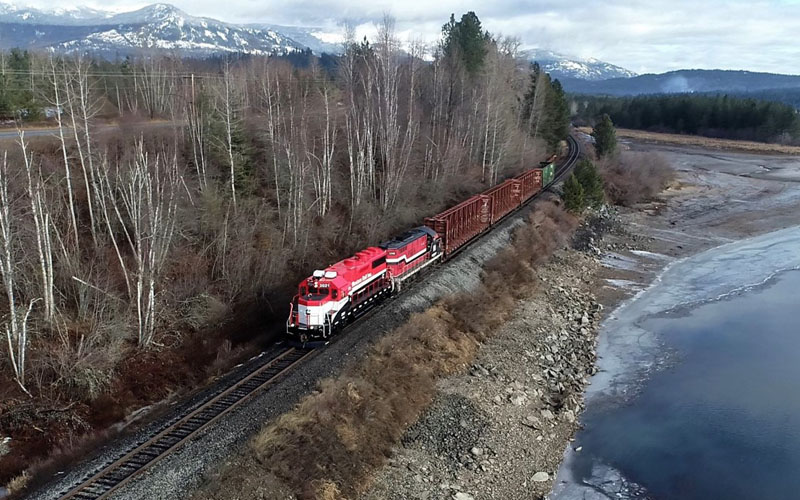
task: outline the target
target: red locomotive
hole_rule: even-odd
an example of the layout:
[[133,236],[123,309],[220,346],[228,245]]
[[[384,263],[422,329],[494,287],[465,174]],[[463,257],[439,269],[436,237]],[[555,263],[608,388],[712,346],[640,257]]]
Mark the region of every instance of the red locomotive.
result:
[[300,341],[304,342],[317,338],[327,338],[338,328],[368,309],[375,303],[401,286],[402,282],[442,257],[441,239],[432,229],[423,226],[411,230],[377,247],[370,247],[323,270],[318,270],[300,284],[298,293],[292,303],[287,328],[289,334],[297,334]]
[[298,294],[293,298],[286,331],[303,343],[313,340],[326,339],[341,326],[354,319],[385,297],[398,290],[404,281],[439,260],[448,258],[472,240],[521,206],[542,189],[543,178],[550,182],[553,175],[542,175],[554,170],[553,156],[541,166],[508,180],[433,217],[425,219],[425,225],[408,231],[376,247],[370,247],[325,269],[316,271],[299,285]]

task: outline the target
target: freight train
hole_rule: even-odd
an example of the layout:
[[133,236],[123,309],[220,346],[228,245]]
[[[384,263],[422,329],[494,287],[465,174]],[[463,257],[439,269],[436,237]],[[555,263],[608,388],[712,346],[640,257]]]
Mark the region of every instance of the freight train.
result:
[[433,264],[451,257],[468,243],[524,204],[555,179],[555,154],[535,168],[527,171],[424,221],[424,225],[410,230],[380,245],[369,247],[348,258],[323,269],[314,271],[312,275],[299,284],[297,295],[292,299],[286,330],[293,339],[302,343],[327,339],[339,329],[390,295],[399,291],[405,281],[423,271]]

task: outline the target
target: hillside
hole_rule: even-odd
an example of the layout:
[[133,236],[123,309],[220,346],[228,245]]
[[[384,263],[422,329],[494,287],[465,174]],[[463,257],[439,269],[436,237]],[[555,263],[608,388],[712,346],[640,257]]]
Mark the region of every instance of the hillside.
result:
[[647,74],[629,78],[617,78],[600,81],[590,81],[572,78],[561,80],[566,92],[582,94],[620,96],[669,93],[702,93],[711,92],[744,93],[767,90],[800,88],[800,76],[742,71],[718,70],[680,70],[659,74]]

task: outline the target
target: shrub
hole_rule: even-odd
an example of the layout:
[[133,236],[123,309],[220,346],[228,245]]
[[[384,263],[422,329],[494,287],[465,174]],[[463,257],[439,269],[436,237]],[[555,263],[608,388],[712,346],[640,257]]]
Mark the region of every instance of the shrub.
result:
[[606,193],[611,202],[618,205],[629,206],[651,199],[668,186],[675,176],[674,168],[662,157],[653,153],[626,152],[619,157],[605,162],[601,164],[600,172],[605,184]]

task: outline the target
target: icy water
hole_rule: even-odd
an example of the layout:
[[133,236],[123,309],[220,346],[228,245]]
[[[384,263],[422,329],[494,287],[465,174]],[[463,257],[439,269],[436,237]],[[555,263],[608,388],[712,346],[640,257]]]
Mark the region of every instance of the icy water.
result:
[[587,394],[588,407],[581,420],[585,427],[567,453],[551,498],[561,499],[783,499],[800,498],[800,271],[795,270],[800,263],[800,230],[795,228],[716,249],[673,266],[660,281],[605,323],[600,348],[602,374],[595,378]]

